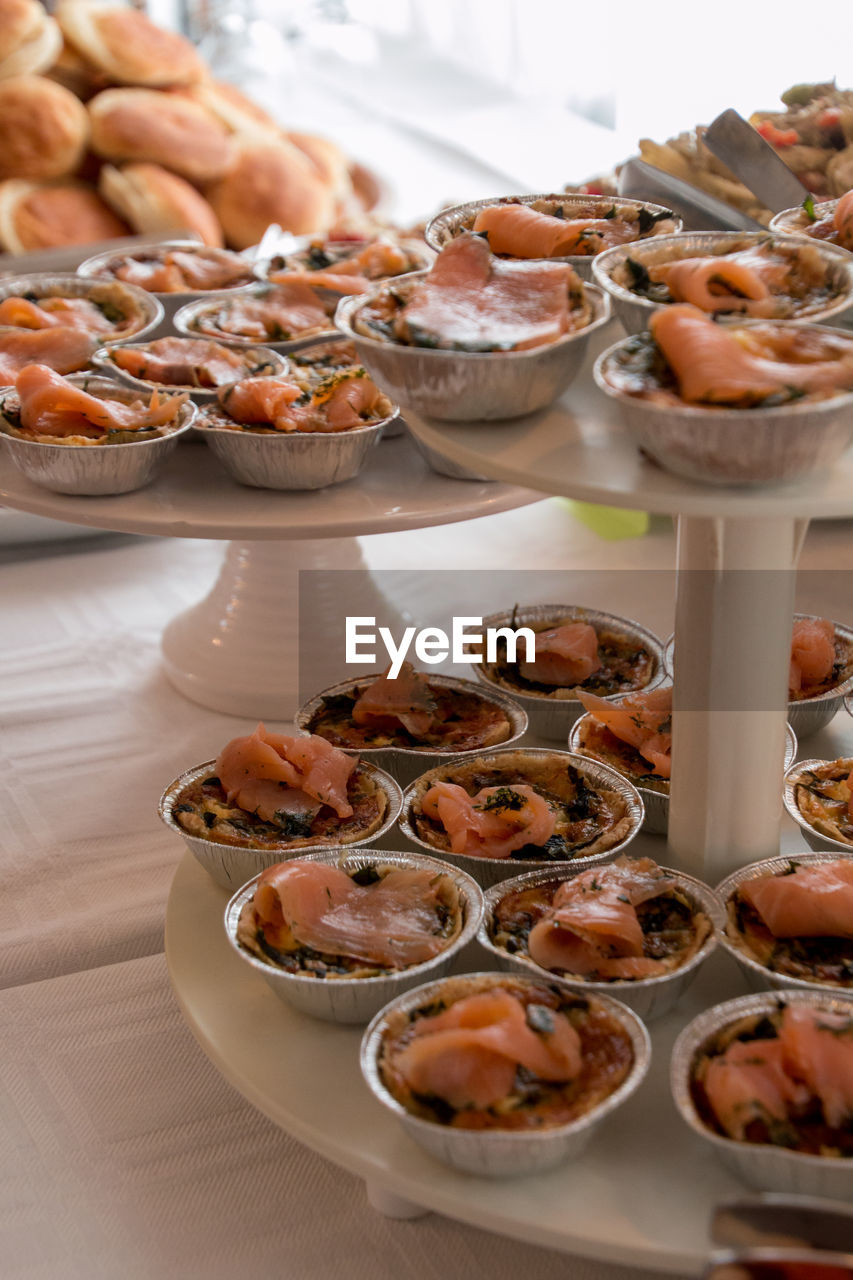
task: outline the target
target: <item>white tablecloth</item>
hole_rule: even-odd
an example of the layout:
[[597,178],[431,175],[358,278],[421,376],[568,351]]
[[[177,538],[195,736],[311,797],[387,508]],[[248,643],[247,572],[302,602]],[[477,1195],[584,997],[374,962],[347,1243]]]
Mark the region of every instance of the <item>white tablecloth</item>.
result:
[[[407,1224],[387,1221],[366,1207],[362,1186],[283,1135],[228,1087],[191,1040],[170,994],[162,952],[164,907],[172,875],[184,848],[156,819],[156,802],[163,785],[192,762],[208,758],[242,723],[191,704],[174,692],[160,670],[159,637],[164,622],[204,592],[219,568],[221,543],[111,537],[84,542],[0,547],[0,867],[4,892],[0,1025],[0,1100],[4,1137],[0,1154],[0,1273],[12,1280],[96,1277],[329,1277],[347,1274],[363,1280],[510,1280],[525,1271],[541,1280],[567,1275],[577,1280],[625,1280],[625,1270],[542,1252],[434,1217]],[[512,570],[513,599],[568,599],[580,584],[625,592],[610,605],[666,634],[671,623],[674,540],[668,520],[659,520],[645,539],[606,544],[571,519],[562,503],[551,501],[508,514],[433,530],[380,536],[363,541],[369,564],[395,573],[401,597],[417,589],[423,613],[445,614],[459,597],[476,608],[500,607],[490,570]],[[811,530],[802,561],[806,569],[853,569],[849,525],[821,524]],[[851,602],[832,595],[849,577],[805,574],[803,605],[849,620]],[[853,750],[853,721],[842,712],[825,733],[807,744],[819,754]],[[430,596],[413,570],[445,562],[467,572],[437,577]],[[798,833],[788,827],[787,846],[803,848]]]

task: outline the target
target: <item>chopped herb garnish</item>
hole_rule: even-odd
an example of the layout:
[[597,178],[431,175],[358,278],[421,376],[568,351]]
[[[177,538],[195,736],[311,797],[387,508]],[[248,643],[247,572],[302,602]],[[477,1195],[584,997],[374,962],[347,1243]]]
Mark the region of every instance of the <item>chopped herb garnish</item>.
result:
[[541,1004],[532,1003],[526,1007],[526,1020],[529,1027],[535,1032],[542,1035],[553,1035],[555,1031],[555,1025],[553,1011],[546,1006]]

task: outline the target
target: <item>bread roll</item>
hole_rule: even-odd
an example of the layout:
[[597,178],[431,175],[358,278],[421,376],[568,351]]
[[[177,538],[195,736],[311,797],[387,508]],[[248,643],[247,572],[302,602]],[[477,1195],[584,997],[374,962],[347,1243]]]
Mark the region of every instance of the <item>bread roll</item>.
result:
[[46,78],[34,76],[22,76],[0,81],[0,180],[11,177],[45,179],[64,176],[76,169],[85,151],[89,130],[86,109],[72,93]]
[[203,78],[206,73],[202,62],[191,43],[179,34],[161,29],[137,9],[121,6],[113,7],[81,0],[62,0],[56,11],[56,17],[66,38],[84,58],[112,81],[122,84],[155,87],[192,83]]
[[156,233],[172,233],[178,230],[195,231],[205,244],[218,247],[223,245],[222,230],[211,206],[197,190],[183,179],[156,164],[136,163],[126,165],[120,169],[106,164],[100,174],[99,189],[105,201],[129,223],[134,232],[141,234]]
[[228,134],[222,125],[201,106],[181,95],[165,94],[145,89],[123,88],[103,91],[88,103],[92,148],[99,156],[112,161],[145,161],[160,164],[195,182],[206,182],[222,177],[232,160],[232,149]]
[[38,0],[0,0],[0,62],[4,61],[24,44],[35,37],[41,29],[45,14]]
[[84,59],[67,41],[63,41],[62,45],[53,64],[45,73],[47,77],[66,88],[84,102],[106,87],[102,74]]
[[239,134],[264,133],[279,137],[281,129],[277,121],[267,112],[234,86],[228,83],[214,80],[206,80],[189,88],[185,92],[201,105],[217,117],[230,132]]
[[326,138],[301,132],[288,131],[284,137],[309,158],[323,181],[332,191],[337,200],[342,200],[351,194],[352,189],[349,172],[349,160],[335,143]]
[[[62,37],[58,24],[39,7],[39,21],[32,33],[12,52],[0,60],[0,79],[21,75],[38,74],[48,69],[55,61],[62,47]],[[3,5],[9,0],[0,0],[0,31],[4,20]]]
[[35,183],[25,180],[11,179],[0,183],[0,243],[7,252],[20,253],[50,248],[89,243],[127,235],[129,229],[100,198],[93,188],[74,182]]
[[316,169],[302,152],[285,140],[276,141],[256,136],[239,143],[235,161],[223,179],[205,192],[223,228],[227,242],[234,248],[243,249],[257,243],[269,224],[274,223],[296,234],[324,231],[332,222],[335,209],[334,194],[319,177]]

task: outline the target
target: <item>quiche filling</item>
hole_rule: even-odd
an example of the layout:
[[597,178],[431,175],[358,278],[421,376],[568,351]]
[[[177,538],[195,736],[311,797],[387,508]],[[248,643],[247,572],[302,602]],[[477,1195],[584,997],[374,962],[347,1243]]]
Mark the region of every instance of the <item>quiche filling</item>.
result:
[[508,978],[493,981],[474,978],[449,979],[443,994],[411,1012],[395,1011],[389,1018],[377,1060],[381,1079],[394,1098],[413,1116],[458,1129],[532,1131],[569,1124],[593,1110],[622,1084],[634,1063],[633,1045],[625,1028],[598,1002],[548,983]]
[[598,854],[621,843],[632,830],[626,801],[621,794],[593,782],[557,751],[534,756],[521,751],[506,751],[429,771],[417,781],[408,816],[417,836],[436,851],[522,861],[561,861]]
[[840,1012],[780,1001],[771,1014],[745,1016],[721,1030],[697,1056],[692,1067],[691,1094],[699,1116],[709,1129],[736,1141],[779,1146],[798,1153],[835,1158],[853,1158],[853,1012]]
[[760,876],[740,884],[728,900],[726,934],[738,949],[772,972],[796,979],[845,988],[853,988],[853,862],[853,858],[818,863],[790,861],[786,869],[775,874]]
[[807,770],[796,776],[794,791],[795,802],[801,815],[819,834],[853,847],[853,758],[840,758]]
[[258,959],[286,972],[328,979],[374,977],[394,973],[434,958],[457,938],[465,922],[464,907],[452,876],[430,870],[369,863],[352,870],[320,863],[293,860],[266,870],[259,878],[253,898],[244,905],[237,926],[237,942]]
[[506,710],[471,686],[463,688],[433,682],[405,661],[397,678],[391,679],[388,671],[376,680],[355,681],[346,690],[321,697],[321,704],[305,727],[340,748],[350,749],[394,747],[427,751],[466,751],[500,744],[512,735],[512,726]]
[[487,929],[493,944],[509,953],[526,957],[550,971],[596,982],[639,980],[663,976],[690,962],[714,930],[710,919],[672,875],[647,858],[632,861],[622,857],[612,864],[589,870],[569,879],[555,878],[510,891],[496,903]]

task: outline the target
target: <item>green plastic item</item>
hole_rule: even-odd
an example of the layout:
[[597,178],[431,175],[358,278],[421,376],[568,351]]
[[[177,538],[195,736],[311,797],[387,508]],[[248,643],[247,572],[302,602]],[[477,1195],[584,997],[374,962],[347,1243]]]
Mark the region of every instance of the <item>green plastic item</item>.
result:
[[650,517],[647,512],[613,507],[564,499],[565,504],[573,516],[604,539],[613,541],[643,536],[649,531]]

